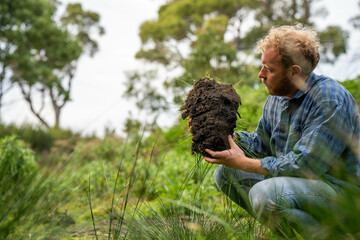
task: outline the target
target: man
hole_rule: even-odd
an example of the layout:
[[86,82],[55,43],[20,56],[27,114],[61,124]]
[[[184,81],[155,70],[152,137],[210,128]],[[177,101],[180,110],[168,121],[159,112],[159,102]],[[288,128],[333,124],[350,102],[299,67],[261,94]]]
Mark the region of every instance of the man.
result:
[[357,179],[360,174],[360,129],[359,112],[355,101],[347,90],[331,78],[314,74],[313,72],[319,60],[319,43],[315,30],[299,25],[272,28],[266,36],[258,42],[258,48],[261,54],[262,67],[259,76],[270,95],[265,103],[262,116],[254,133],[238,132],[235,137],[235,141],[229,136],[230,149],[218,152],[206,150],[212,157],[203,157],[208,163],[219,164],[214,175],[217,186],[235,202],[246,209],[253,216],[258,217],[271,228],[287,236],[294,234],[294,230],[307,238],[325,238],[327,233],[321,226],[321,214],[330,209],[350,179]]

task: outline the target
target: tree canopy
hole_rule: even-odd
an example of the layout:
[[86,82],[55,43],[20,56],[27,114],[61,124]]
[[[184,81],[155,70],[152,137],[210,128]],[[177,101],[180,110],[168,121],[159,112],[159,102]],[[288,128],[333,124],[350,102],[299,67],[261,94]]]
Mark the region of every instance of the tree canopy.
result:
[[[169,71],[173,69],[181,69],[181,72],[172,77],[168,78],[164,82],[165,87],[171,92],[175,102],[179,103],[184,97],[185,92],[195,79],[199,79],[206,74],[221,81],[234,84],[240,81],[240,86],[249,86],[256,89],[259,84],[258,76],[259,57],[255,48],[257,40],[263,36],[272,26],[278,25],[300,23],[311,26],[316,27],[316,19],[320,17],[326,17],[327,9],[315,6],[316,0],[191,0],[171,0],[160,6],[157,19],[146,21],[141,25],[139,34],[142,44],[141,49],[136,53],[136,58],[144,60],[149,63],[164,67]],[[320,31],[321,47],[324,61],[333,62],[342,54],[346,53],[349,34],[339,26],[330,26]],[[131,95],[131,91],[137,91],[140,89],[128,88],[127,94]],[[147,89],[143,88],[143,96],[147,96]],[[165,99],[162,106],[159,110],[164,109]],[[143,83],[152,80],[143,79]]]
[[72,83],[78,62],[81,55],[89,53],[92,57],[99,47],[93,37],[94,34],[103,35],[104,29],[99,25],[100,15],[94,12],[83,10],[81,4],[76,3],[67,5],[65,13],[57,20],[57,13],[59,2],[51,0],[5,0],[0,2],[0,22],[1,36],[0,40],[2,72],[3,81],[7,80],[15,84],[19,87],[24,98],[29,105],[31,111],[46,127],[50,127],[49,121],[41,114],[49,98],[55,117],[54,126],[59,126],[61,110],[70,99]]

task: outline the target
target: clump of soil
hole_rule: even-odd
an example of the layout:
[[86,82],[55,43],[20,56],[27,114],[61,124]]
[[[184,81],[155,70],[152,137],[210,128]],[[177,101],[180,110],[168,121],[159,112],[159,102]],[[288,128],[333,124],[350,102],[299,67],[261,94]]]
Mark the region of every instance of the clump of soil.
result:
[[228,141],[228,135],[232,135],[236,126],[236,122],[238,113],[237,111],[241,101],[239,96],[231,85],[218,83],[213,79],[207,77],[203,77],[195,82],[193,88],[188,94],[187,98],[180,109],[182,119],[191,118],[189,124],[193,137],[193,141],[191,150],[193,154],[199,153],[204,156],[208,156],[204,149],[210,149],[216,151],[222,151],[230,148]]

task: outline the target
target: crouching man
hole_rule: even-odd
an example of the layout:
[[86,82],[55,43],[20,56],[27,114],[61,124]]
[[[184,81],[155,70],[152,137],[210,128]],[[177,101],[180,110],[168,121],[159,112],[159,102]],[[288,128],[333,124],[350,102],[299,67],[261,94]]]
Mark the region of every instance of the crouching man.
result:
[[233,138],[229,136],[231,149],[219,152],[205,150],[213,157],[203,157],[208,163],[219,164],[214,176],[217,186],[231,199],[277,232],[289,237],[296,231],[306,238],[320,239],[329,237],[321,224],[323,213],[332,209],[333,205],[341,195],[343,188],[349,184],[348,179],[357,179],[360,175],[360,126],[359,113],[356,103],[350,93],[336,81],[326,76],[315,75],[313,72],[319,60],[319,43],[316,31],[300,25],[272,28],[266,36],[258,42],[262,65],[259,76],[266,88],[269,96],[264,106],[262,116],[254,133],[237,132]]

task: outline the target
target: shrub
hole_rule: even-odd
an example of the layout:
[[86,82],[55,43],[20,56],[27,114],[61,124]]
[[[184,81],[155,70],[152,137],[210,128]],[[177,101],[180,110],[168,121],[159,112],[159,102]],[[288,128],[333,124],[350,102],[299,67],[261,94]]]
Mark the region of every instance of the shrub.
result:
[[[55,172],[49,176],[45,176],[38,170],[33,153],[24,143],[15,136],[8,136],[0,140],[0,239],[22,239],[35,228],[49,222],[50,218],[56,214],[58,208],[68,201],[71,196],[71,192],[76,190],[75,186],[71,186],[72,179],[63,178],[56,175]],[[47,230],[42,229],[39,234],[44,235],[49,228],[44,228]]]
[[74,145],[80,138],[80,134],[74,133],[70,130],[57,128],[47,129],[41,126],[26,124],[19,126],[14,125],[16,124],[3,125],[5,124],[0,124],[0,137],[15,135],[19,137],[18,138],[23,140],[31,149],[37,152],[41,152],[48,151],[53,147],[57,140],[67,140],[70,144]]
[[351,80],[347,80],[342,82],[340,82],[352,95],[356,101],[358,106],[360,106],[360,76],[359,76],[356,78]]
[[36,176],[37,172],[36,164],[32,152],[26,148],[24,143],[20,141],[14,136],[9,136],[2,139],[0,143],[0,206],[2,206],[0,209],[0,236],[5,236],[12,231],[14,223],[24,214],[24,209],[19,206],[19,201],[24,195]]

